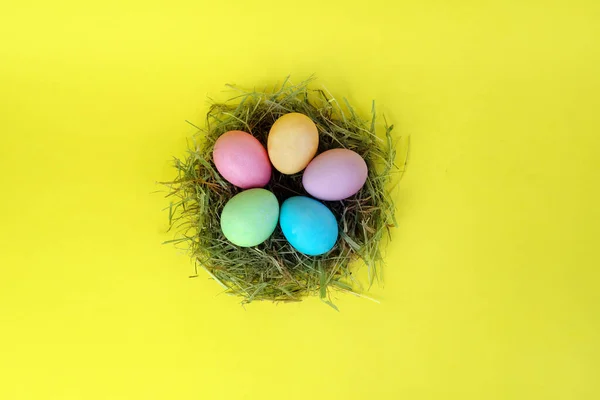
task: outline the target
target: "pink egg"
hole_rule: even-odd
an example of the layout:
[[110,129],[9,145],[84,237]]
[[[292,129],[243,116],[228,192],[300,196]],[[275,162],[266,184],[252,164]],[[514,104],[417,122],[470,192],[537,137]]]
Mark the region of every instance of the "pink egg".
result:
[[271,175],[271,166],[267,151],[259,141],[253,136],[248,133],[241,131],[229,131],[219,137],[215,144],[213,152],[213,159],[217,169],[224,179],[236,186],[244,189],[264,187],[269,182]]
[[366,182],[368,171],[367,165],[361,156],[355,152],[347,149],[332,149],[321,154],[314,158],[309,164],[305,170],[303,176],[303,185],[306,191],[315,198],[328,201],[335,201],[345,199],[357,193]]

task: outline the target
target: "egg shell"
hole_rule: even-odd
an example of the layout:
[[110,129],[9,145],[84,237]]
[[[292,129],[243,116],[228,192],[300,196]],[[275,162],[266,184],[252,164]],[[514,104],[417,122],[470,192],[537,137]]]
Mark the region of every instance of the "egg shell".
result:
[[355,152],[347,149],[333,149],[322,153],[313,159],[306,169],[303,174],[303,185],[305,190],[314,197],[322,200],[331,201],[341,200],[349,197],[357,193],[366,182],[368,171],[367,165],[361,156]]
[[248,247],[257,245],[265,241],[273,232],[277,225],[279,214],[279,204],[277,199],[273,193],[265,189],[249,189],[238,194],[231,198],[226,204],[221,215],[221,228],[223,233],[228,240],[234,244],[241,247]]
[[248,133],[241,131],[229,131],[219,137],[215,144],[213,152],[213,160],[217,169],[224,179],[236,186],[245,189],[263,187],[269,182],[271,175],[271,166],[267,152],[263,145],[253,136]]
[[334,214],[322,203],[314,199],[303,196],[290,197],[282,203],[280,215],[280,226],[286,239],[296,250],[307,255],[314,256],[320,255],[326,253],[332,249],[337,241],[338,233],[338,225]]
[[315,124],[308,116],[298,113],[288,113],[277,119],[271,128],[268,137],[268,154],[272,164],[278,171],[284,174],[293,174],[302,171],[308,164],[315,155],[317,151],[319,140],[318,130]]

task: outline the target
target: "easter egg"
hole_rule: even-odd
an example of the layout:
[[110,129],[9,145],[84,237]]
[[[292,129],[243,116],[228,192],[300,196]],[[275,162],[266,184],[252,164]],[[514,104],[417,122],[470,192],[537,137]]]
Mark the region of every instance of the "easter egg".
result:
[[259,244],[266,240],[273,232],[277,225],[279,214],[279,204],[277,199],[274,194],[265,189],[249,189],[238,194],[231,198],[226,204],[221,215],[221,228],[223,233],[228,240],[237,246],[246,247],[254,246]]
[[280,218],[280,226],[285,237],[292,246],[301,253],[312,256],[320,255],[326,253],[332,249],[337,241],[338,233],[338,225],[334,214],[323,204],[318,201],[308,197],[302,196],[295,196],[284,201],[281,207]]
[[307,167],[303,174],[303,185],[306,191],[314,197],[322,200],[331,201],[341,200],[350,197],[359,191],[366,182],[368,171],[367,165],[361,156],[355,152],[347,149],[334,149],[323,152],[313,159]]
[[277,119],[271,128],[268,137],[268,154],[272,164],[278,171],[284,174],[293,174],[302,171],[316,154],[319,140],[318,130],[314,122],[310,118],[303,114],[297,113],[288,113]]
[[263,187],[269,182],[271,175],[271,165],[266,151],[262,144],[253,136],[248,133],[241,131],[229,131],[219,137],[215,144],[213,152],[213,160],[218,171],[227,181],[236,186],[245,189]]

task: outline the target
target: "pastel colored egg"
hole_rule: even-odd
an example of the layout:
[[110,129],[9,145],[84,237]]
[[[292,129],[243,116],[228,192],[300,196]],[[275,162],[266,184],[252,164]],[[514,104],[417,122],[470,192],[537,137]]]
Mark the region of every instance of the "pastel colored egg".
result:
[[248,133],[241,131],[229,131],[219,137],[215,144],[213,152],[213,158],[216,168],[223,178],[232,184],[243,189],[263,187],[269,182],[271,175],[271,166],[268,155],[263,145],[253,136]]
[[319,140],[318,130],[315,124],[310,118],[303,114],[297,113],[288,113],[277,119],[271,128],[268,137],[268,154],[272,164],[278,171],[284,174],[294,174],[303,170],[315,155],[317,151]]
[[296,250],[307,255],[314,256],[320,255],[326,253],[332,249],[337,241],[338,233],[338,225],[334,214],[322,203],[314,199],[303,196],[295,196],[284,201],[281,207],[280,218],[280,226],[286,239]]
[[238,194],[231,198],[226,204],[221,215],[221,228],[223,233],[228,240],[234,244],[241,247],[248,247],[257,245],[263,242],[270,237],[277,225],[279,214],[279,204],[277,199],[274,194],[265,189],[249,189]]
[[366,182],[368,171],[367,165],[361,156],[355,152],[347,149],[332,149],[321,154],[314,158],[307,167],[303,174],[303,185],[305,190],[314,197],[322,200],[331,201],[341,200],[349,197],[357,193]]

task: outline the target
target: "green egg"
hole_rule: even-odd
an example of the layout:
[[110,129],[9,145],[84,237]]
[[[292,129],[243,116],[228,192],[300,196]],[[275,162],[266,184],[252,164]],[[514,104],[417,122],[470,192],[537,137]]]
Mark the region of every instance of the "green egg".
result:
[[274,194],[267,190],[258,188],[244,191],[236,195],[229,200],[222,211],[221,218],[221,228],[223,233],[228,240],[234,244],[241,247],[248,247],[257,245],[265,241],[273,232],[277,224],[279,216],[279,204],[277,199]]

